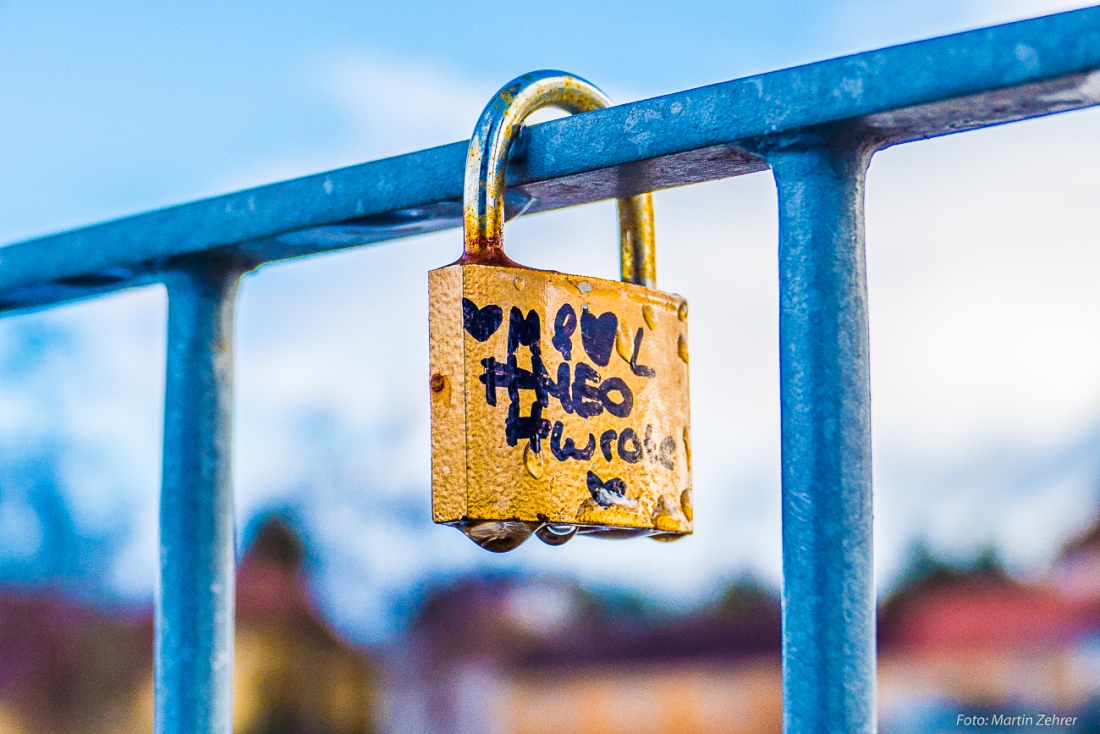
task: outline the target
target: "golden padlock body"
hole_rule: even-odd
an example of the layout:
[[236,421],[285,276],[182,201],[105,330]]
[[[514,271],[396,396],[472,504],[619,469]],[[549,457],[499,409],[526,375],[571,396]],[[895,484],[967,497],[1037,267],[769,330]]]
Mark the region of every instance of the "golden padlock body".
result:
[[[436,523],[523,522],[531,529],[543,524],[568,525],[614,537],[618,528],[669,538],[692,532],[690,431],[688,391],[687,306],[683,298],[629,283],[508,266],[454,264],[429,273],[433,518]],[[539,396],[531,380],[543,380],[545,387],[537,440],[530,437]],[[522,429],[509,441],[509,416],[529,419]],[[532,338],[531,313],[538,315],[538,337]],[[508,367],[510,339],[514,346],[515,368]],[[522,328],[513,328],[513,314],[518,314]],[[570,319],[565,306],[571,306],[576,319]]]

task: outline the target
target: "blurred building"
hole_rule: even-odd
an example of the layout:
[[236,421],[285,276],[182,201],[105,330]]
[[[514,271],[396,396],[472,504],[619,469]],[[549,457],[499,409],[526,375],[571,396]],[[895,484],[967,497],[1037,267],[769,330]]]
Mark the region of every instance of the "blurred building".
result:
[[6,591],[0,598],[0,734],[78,734],[102,732],[125,734],[152,729],[136,727],[143,681],[151,667],[152,629],[146,614],[133,618],[84,606],[52,593],[25,593]]
[[674,732],[678,733],[781,732],[780,610],[777,599],[763,587],[747,582],[732,585],[720,602],[689,616],[661,615],[634,597],[597,596],[565,581],[503,576],[465,580],[430,595],[411,630],[394,683],[406,692],[395,700],[394,734],[418,732],[459,733],[623,733]]
[[[682,616],[661,615],[634,598],[601,597],[564,581],[502,576],[466,579],[431,592],[396,658],[393,734],[436,733],[567,734],[781,732],[781,622],[777,595],[747,580],[732,584],[717,603]],[[883,734],[930,734],[958,730],[957,715],[1054,716],[1073,725],[1044,727],[1044,731],[1100,732],[1100,525],[1100,521],[1068,545],[1049,574],[1027,581],[1016,580],[988,554],[969,567],[952,567],[923,550],[915,553],[909,575],[881,607],[879,626],[879,700]]]
[[300,538],[286,525],[276,518],[263,524],[239,567],[237,588],[234,711],[234,729],[237,734],[369,734],[377,731],[374,722],[378,709],[379,673],[365,654],[337,636],[313,608],[301,573],[303,550]]
[[1100,519],[1067,546],[1048,574],[1027,583],[1011,577],[988,555],[968,570],[955,569],[919,552],[914,560],[917,573],[885,601],[879,624],[879,702],[884,734],[905,734],[956,730],[958,714],[1018,717],[1052,714],[1067,725],[1045,727],[1045,731],[1100,732]]
[[[365,653],[340,639],[313,610],[302,574],[303,544],[288,525],[275,518],[262,524],[238,571],[235,730],[238,734],[460,734],[777,733],[782,730],[781,617],[777,593],[746,578],[733,582],[712,604],[681,614],[660,611],[635,595],[596,593],[564,580],[501,574],[458,579],[427,591],[409,630],[390,648],[383,705],[380,670]],[[914,553],[909,573],[880,609],[879,700],[883,734],[933,734],[958,730],[958,714],[1020,716],[1042,713],[1072,718],[1072,726],[1047,726],[1045,732],[1100,733],[1100,525],[1099,521],[1067,545],[1047,575],[1024,581],[1005,572],[991,554],[966,568],[945,564],[926,551]],[[0,593],[0,734],[137,734],[152,731],[152,624],[149,610],[101,609],[55,593],[8,590]]]
[[[301,570],[303,545],[297,535],[278,518],[263,523],[239,566],[237,586],[237,620],[234,694],[234,731],[238,734],[372,734],[376,730],[378,673],[365,653],[337,637],[315,612],[309,600]],[[0,734],[146,734],[153,730],[152,631],[151,610],[96,609],[50,593],[24,593],[8,590],[0,594]]]

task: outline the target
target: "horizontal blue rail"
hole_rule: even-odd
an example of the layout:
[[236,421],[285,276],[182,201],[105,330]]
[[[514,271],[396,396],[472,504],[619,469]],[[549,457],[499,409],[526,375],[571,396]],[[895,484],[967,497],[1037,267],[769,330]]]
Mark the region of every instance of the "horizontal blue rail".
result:
[[[540,124],[528,129],[524,147],[507,171],[512,196],[528,203],[527,214],[757,171],[768,166],[754,151],[760,139],[794,134],[837,123],[860,126],[878,147],[1090,106],[1100,102],[1100,81],[1090,75],[1100,69],[1100,8],[1091,8],[834,59],[695,89]],[[466,142],[462,142],[238,192],[0,248],[0,312],[50,304],[151,281],[169,260],[182,256],[228,250],[252,265],[459,226]]]
[[[873,153],[887,146],[1100,104],[1100,9],[1096,7],[859,54],[695,89],[544,123],[523,131],[508,166],[506,213],[532,213],[772,168],[779,198],[780,370],[782,440],[784,729],[789,733],[875,731],[875,600],[872,570],[872,516],[868,326],[863,204],[866,171]],[[230,733],[232,717],[233,531],[230,463],[233,307],[240,274],[267,262],[358,246],[460,225],[466,143],[462,142],[199,201],[0,248],[0,312],[10,314],[153,282],[166,282],[169,300],[164,453],[160,514],[161,553],[156,615],[156,728],[159,734]]]

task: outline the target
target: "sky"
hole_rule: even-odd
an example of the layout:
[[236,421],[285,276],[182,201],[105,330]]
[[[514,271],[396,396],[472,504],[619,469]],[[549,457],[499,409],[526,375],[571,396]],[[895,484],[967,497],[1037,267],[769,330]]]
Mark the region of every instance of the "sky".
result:
[[[510,78],[536,68],[561,68],[587,77],[621,103],[840,55],[1081,6],[1045,0],[878,2],[798,0],[748,4],[710,2],[404,3],[262,3],[0,2],[0,242],[6,243],[137,212],[467,138],[485,101]],[[263,512],[289,511],[308,533],[318,601],[339,628],[362,640],[382,639],[399,625],[401,609],[425,584],[460,573],[499,570],[560,574],[599,587],[638,591],[671,606],[703,602],[730,579],[749,571],[778,584],[780,564],[776,208],[773,178],[767,172],[657,193],[658,286],[691,300],[695,536],[674,544],[580,540],[555,549],[533,542],[505,556],[489,555],[450,529],[430,525],[426,271],[455,259],[462,237],[454,231],[260,268],[243,282],[237,311],[234,475],[242,542]],[[1094,109],[913,144],[877,153],[868,174],[867,199],[877,571],[880,589],[889,590],[914,542],[961,561],[992,545],[1021,575],[1042,573],[1066,538],[1095,518],[1100,501],[1100,266],[1094,193],[1100,186],[1100,114]],[[142,603],[151,598],[155,575],[166,298],[152,287],[0,321],[0,578],[25,582],[60,574],[77,594]],[[617,277],[614,206],[608,202],[521,219],[507,226],[507,250],[524,265]],[[370,347],[381,340],[402,360],[384,360]],[[60,487],[63,511],[48,499]]]

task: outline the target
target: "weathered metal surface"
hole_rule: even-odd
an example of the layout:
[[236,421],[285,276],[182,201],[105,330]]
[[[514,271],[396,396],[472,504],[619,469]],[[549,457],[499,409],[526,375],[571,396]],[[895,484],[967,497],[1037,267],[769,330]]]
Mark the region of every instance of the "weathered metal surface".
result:
[[783,674],[785,731],[793,734],[854,733],[875,731],[875,601],[872,560],[872,512],[869,350],[863,204],[865,174],[873,146],[858,133],[840,128],[825,134],[792,138],[761,149],[774,171],[779,196],[780,272],[780,376],[782,445],[783,589]]
[[[1100,8],[1090,8],[859,54],[727,82],[544,123],[527,130],[524,157],[508,166],[509,192],[529,202],[530,213],[763,170],[767,164],[750,150],[761,137],[793,133],[845,120],[867,127],[880,146],[1100,104]],[[460,224],[455,216],[436,217],[438,204],[452,211],[462,196],[466,142],[453,144],[257,188],[0,248],[0,311],[27,308],[119,289],[149,280],[173,257],[231,247],[254,264],[381,241]]]
[[156,599],[155,680],[155,725],[157,734],[232,734],[232,678],[233,660],[235,535],[230,465],[231,446],[233,309],[241,268],[233,262],[209,260],[189,264],[167,274],[169,302],[163,473],[160,506],[160,560]]
[[[521,75],[499,90],[479,117],[468,147],[464,179],[464,253],[460,261],[466,263],[515,265],[503,251],[503,238],[505,181],[510,149],[519,138],[523,121],[535,110],[551,107],[575,114],[607,108],[611,103],[604,93],[586,80],[560,71],[544,70]],[[654,287],[656,278],[652,195],[645,193],[619,200],[620,227],[621,275],[623,281]]]
[[[575,113],[607,105],[607,98],[587,81],[558,71],[541,71],[521,76],[501,89],[484,109],[468,148],[464,205],[464,253],[457,263],[429,273],[433,467],[433,518],[440,523],[454,524],[482,546],[495,551],[511,550],[533,533],[550,544],[562,544],[576,532],[614,536],[651,533],[666,539],[691,532],[686,301],[639,285],[523,268],[508,258],[503,249],[503,190],[507,153],[525,118],[539,108],[555,106]],[[639,196],[620,202],[622,280],[651,283],[656,276],[652,198]]]
[[433,520],[441,523],[514,521],[587,526],[583,529],[630,528],[682,534],[691,532],[688,390],[686,312],[683,299],[638,286],[586,277],[509,267],[453,265],[430,273]]
[[638,284],[650,288],[656,288],[656,256],[654,219],[652,193],[645,193],[617,201],[620,237],[620,272],[622,281]]

